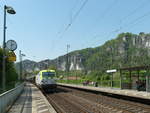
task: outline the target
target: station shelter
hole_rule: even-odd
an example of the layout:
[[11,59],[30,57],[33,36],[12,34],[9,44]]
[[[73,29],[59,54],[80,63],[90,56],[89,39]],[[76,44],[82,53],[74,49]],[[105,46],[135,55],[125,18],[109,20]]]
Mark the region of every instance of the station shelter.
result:
[[150,92],[150,66],[137,66],[137,67],[121,68],[120,71],[120,83],[121,89],[131,89],[141,91],[145,91]]

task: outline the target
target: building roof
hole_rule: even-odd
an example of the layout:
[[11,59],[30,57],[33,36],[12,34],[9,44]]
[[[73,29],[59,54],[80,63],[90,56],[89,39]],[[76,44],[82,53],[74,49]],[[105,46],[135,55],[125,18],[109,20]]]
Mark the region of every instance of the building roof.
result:
[[120,70],[132,71],[145,70],[150,69],[150,66],[137,66],[135,67],[130,67],[124,68],[120,68]]

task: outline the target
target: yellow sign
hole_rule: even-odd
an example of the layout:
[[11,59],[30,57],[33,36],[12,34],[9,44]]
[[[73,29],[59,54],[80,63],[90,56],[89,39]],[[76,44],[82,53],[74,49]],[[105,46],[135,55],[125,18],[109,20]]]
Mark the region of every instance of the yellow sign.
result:
[[11,50],[8,54],[8,61],[12,62],[15,61],[16,61],[16,56],[14,52],[12,51]]

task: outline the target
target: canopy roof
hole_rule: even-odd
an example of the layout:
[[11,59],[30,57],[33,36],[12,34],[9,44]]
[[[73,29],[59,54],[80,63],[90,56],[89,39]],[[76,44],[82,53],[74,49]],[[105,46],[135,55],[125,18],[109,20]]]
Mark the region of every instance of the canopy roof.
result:
[[142,70],[146,70],[150,69],[150,66],[135,66],[137,67],[132,67],[124,68],[120,68],[120,70],[133,71]]

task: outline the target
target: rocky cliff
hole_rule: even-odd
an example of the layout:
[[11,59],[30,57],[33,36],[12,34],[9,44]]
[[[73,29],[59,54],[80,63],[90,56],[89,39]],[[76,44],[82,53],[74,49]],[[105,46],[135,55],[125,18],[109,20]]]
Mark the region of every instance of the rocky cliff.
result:
[[[104,71],[107,69],[125,67],[134,66],[145,65],[149,65],[150,63],[150,34],[146,34],[142,32],[143,33],[138,34],[126,33],[119,34],[116,39],[111,40],[107,41],[104,45],[94,48],[88,48],[71,52],[68,55],[68,64],[69,70],[99,70]],[[36,62],[28,60],[23,61],[24,70],[30,72],[34,70],[39,70],[48,68],[50,66],[54,66],[58,68],[56,69],[62,70],[66,70],[67,68],[67,55],[62,55],[64,56],[59,56],[58,58],[51,60],[47,59],[39,62]],[[19,63],[16,63],[17,67],[18,67]]]

